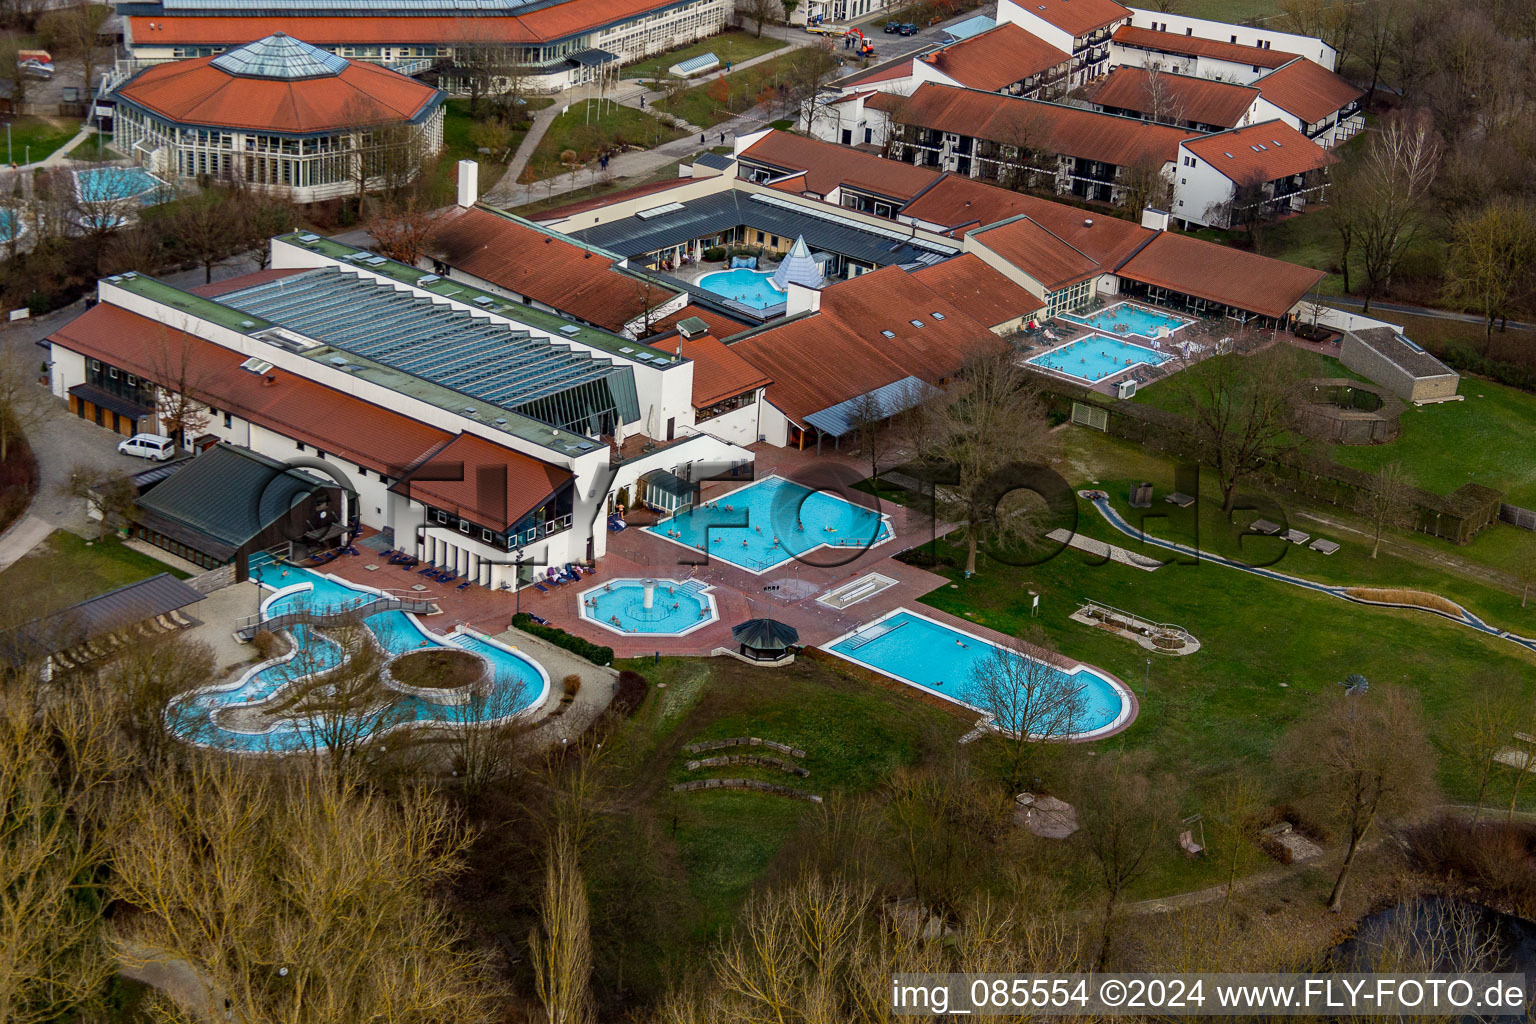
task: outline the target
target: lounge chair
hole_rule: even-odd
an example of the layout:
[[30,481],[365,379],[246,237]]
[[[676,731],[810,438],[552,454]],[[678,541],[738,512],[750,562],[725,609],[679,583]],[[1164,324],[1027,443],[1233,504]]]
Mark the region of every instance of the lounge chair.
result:
[[1204,851],[1204,847],[1195,842],[1191,831],[1183,831],[1179,837],[1179,845],[1184,851],[1192,856],[1198,856]]
[[186,628],[193,626],[194,624],[193,620],[182,615],[179,611],[174,610],[169,613],[172,620],[180,626]]
[[547,594],[551,591],[541,582],[536,581],[531,585],[538,591]]
[[446,571],[439,575],[432,578],[437,582],[442,583],[448,583],[457,578],[457,573],[453,571]]
[[174,622],[165,615],[156,616],[156,620],[165,630],[175,630],[179,628]]
[[462,591],[472,585],[472,581],[466,580],[456,587],[456,590]]
[[537,615],[530,614],[530,619],[535,622],[542,625],[550,625],[549,620]]
[[428,562],[426,568],[419,570],[417,574],[421,576],[430,576],[440,571],[433,562]]

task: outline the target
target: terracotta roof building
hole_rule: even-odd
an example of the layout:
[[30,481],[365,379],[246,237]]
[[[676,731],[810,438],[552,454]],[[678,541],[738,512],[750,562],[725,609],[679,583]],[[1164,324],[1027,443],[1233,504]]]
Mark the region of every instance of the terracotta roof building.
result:
[[1277,319],[1287,316],[1325,276],[1323,272],[1175,233],[1161,232],[1117,271],[1122,281],[1141,286],[1123,289],[1133,295],[1141,294],[1158,301],[1171,301],[1203,313],[1229,313],[1246,318],[1248,314]]
[[442,92],[374,64],[350,61],[280,33],[213,56],[150,66],[117,88],[116,144],[157,174],[184,179],[203,177],[239,181],[297,202],[312,202],[356,193],[359,160],[374,168],[368,183],[376,187],[388,176],[408,176],[442,146]]
[[1094,87],[1091,98],[1097,109],[1110,113],[1132,116],[1203,132],[1223,131],[1244,125],[1260,93],[1258,88],[1124,65],[1114,70]]
[[936,171],[852,149],[834,143],[773,130],[743,150],[738,157],[738,176],[749,180],[764,181],[805,171],[793,191],[849,208],[891,217],[908,201],[940,177]]
[[969,253],[914,272],[913,276],[931,290],[999,334],[1007,333],[1020,327],[1026,318],[1043,308],[1044,302],[988,265],[975,255]]
[[1118,204],[1125,196],[1125,170],[1146,167],[1158,172],[1174,160],[1180,143],[1192,134],[1183,129],[1066,106],[926,83],[892,111],[891,150],[894,157],[921,165],[949,169],[960,174],[1013,187],[1044,187],[1083,198]]
[[1127,25],[1114,31],[1111,47],[1118,63],[1139,65],[1158,64],[1165,70],[1198,76],[1210,71],[1241,75],[1243,80],[1249,81],[1268,70],[1279,68],[1297,57],[1296,53]]
[[1057,49],[1070,54],[1071,60],[1068,87],[1075,88],[1107,72],[1110,53],[1109,40],[1116,29],[1132,20],[1133,11],[1114,0],[1000,0],[996,19],[1001,23],[1013,23]]
[[1064,92],[1070,64],[1069,54],[1014,24],[1006,23],[992,29],[951,44],[922,59],[923,63],[955,85],[991,92],[1007,92],[1011,95],[1051,99]]
[[551,93],[594,80],[601,69],[663,52],[721,32],[734,9],[730,0],[558,0],[528,3],[517,0],[477,0],[473,4],[446,0],[413,0],[406,4],[361,0],[317,4],[310,0],[265,0],[257,6],[241,0],[142,0],[124,18],[124,40],[134,59],[153,61],[209,56],[280,31],[298,37],[335,54],[417,70],[439,65],[447,88],[459,90],[473,71],[474,58],[488,47],[499,49],[507,64],[517,66],[524,92]]
[[632,337],[638,336],[647,311],[655,318],[667,315],[686,301],[678,291],[620,270],[612,256],[524,223],[514,216],[486,208],[452,206],[437,218],[426,248],[436,272],[445,276],[464,278],[529,304]]
[[1187,224],[1227,227],[1255,216],[1270,218],[1301,210],[1308,203],[1322,200],[1327,186],[1326,170],[1339,159],[1279,119],[1183,142],[1180,148],[1175,189],[1175,216]]
[[1361,105],[1365,92],[1335,73],[1306,58],[1298,58],[1259,80],[1256,84],[1264,100],[1278,110],[1305,135],[1328,149],[1350,137],[1364,127]]

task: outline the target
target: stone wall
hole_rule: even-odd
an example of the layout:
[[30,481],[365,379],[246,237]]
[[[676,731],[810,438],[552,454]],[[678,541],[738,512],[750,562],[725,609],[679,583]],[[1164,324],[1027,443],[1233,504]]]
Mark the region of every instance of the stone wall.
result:
[[206,595],[236,583],[236,573],[237,567],[232,563],[189,578],[185,582],[198,592]]

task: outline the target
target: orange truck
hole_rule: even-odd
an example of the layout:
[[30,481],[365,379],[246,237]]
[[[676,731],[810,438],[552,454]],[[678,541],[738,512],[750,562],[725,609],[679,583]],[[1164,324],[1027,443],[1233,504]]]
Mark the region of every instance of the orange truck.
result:
[[52,59],[51,55],[48,51],[39,49],[26,49],[17,51],[17,59],[18,63],[24,62],[30,60],[35,60],[44,64],[52,64]]

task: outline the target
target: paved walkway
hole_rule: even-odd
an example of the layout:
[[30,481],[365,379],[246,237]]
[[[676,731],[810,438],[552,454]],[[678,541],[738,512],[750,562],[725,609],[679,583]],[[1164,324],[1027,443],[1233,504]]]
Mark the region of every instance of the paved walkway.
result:
[[0,536],[0,571],[6,569],[28,553],[45,539],[53,530],[52,524],[34,515],[25,514]]

